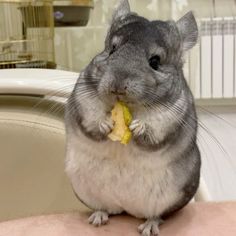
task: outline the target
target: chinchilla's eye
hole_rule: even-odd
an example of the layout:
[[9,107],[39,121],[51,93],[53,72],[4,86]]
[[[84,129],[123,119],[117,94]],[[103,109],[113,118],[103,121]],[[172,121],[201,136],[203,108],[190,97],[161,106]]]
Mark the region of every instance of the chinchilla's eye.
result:
[[160,57],[157,55],[153,56],[149,59],[149,64],[154,70],[158,70],[160,63]]
[[112,55],[116,50],[116,46],[117,45],[113,44],[111,49],[109,55]]

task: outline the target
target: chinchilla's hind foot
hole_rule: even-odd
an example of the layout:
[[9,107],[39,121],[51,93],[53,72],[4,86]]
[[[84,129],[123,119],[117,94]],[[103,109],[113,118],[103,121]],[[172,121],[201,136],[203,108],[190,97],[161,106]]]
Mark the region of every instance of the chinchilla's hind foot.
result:
[[159,225],[163,223],[163,221],[159,218],[150,218],[152,219],[148,219],[145,223],[140,225],[138,228],[138,230],[142,236],[158,236],[160,235],[159,226]]
[[90,224],[94,225],[94,226],[98,227],[102,225],[104,225],[108,223],[108,213],[104,211],[97,211],[95,212],[90,216],[88,220]]

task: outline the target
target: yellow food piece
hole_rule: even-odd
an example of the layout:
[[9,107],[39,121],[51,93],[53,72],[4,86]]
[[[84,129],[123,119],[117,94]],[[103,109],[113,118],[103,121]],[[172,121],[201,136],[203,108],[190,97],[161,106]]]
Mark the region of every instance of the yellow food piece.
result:
[[111,113],[112,113],[112,120],[115,122],[114,127],[112,131],[108,136],[111,140],[115,141],[119,141],[123,144],[128,144],[132,136],[130,129],[129,131],[129,126],[132,120],[132,116],[127,106],[122,102],[117,102],[114,107]]
[[128,130],[130,129],[126,130],[121,140],[121,144],[126,144],[124,145],[128,144],[132,137],[132,134],[130,130]]

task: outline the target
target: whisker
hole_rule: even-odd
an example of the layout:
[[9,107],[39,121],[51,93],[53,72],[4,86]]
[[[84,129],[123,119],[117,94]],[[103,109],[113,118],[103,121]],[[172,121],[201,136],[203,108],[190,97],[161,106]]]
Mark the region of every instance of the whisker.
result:
[[234,128],[236,128],[236,126],[231,123],[218,115],[214,113],[199,105],[197,105],[195,106],[208,114],[213,117],[217,118],[230,126]]

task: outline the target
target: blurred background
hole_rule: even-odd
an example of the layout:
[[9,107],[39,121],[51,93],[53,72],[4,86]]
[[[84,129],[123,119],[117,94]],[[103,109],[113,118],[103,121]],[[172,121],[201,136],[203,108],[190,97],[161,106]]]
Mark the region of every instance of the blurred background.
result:
[[[116,0],[80,0],[62,1],[40,0],[36,1],[24,0],[0,0],[0,68],[23,68],[27,67],[40,68],[54,68],[68,70],[78,72],[88,64],[92,57],[102,50],[104,46],[104,39],[107,31],[114,7],[118,1]],[[190,10],[194,11],[196,17],[198,21],[200,34],[199,43],[186,57],[185,71],[186,77],[196,98],[231,98],[236,96],[235,69],[235,40],[236,24],[235,17],[236,5],[235,0],[130,0],[131,9],[141,15],[146,17],[151,20],[158,19],[164,20],[171,19],[177,20]]]
[[[185,65],[184,69],[187,80],[196,99],[199,118],[199,133],[198,140],[202,153],[203,167],[202,172],[213,200],[229,200],[236,199],[236,82],[236,0],[130,0],[131,10],[151,20],[159,19],[164,20],[172,19],[177,20],[191,9],[194,13],[198,22],[200,35],[198,43],[185,57]],[[73,0],[69,1],[33,0],[0,0],[0,69],[13,68],[38,68],[59,69],[79,73],[90,61],[94,56],[104,48],[104,41],[114,8],[119,0]],[[60,168],[63,169],[63,149],[53,149],[53,139],[45,141],[52,144],[48,150],[48,155],[61,156]],[[52,181],[50,186],[54,186],[58,194],[62,195],[57,177],[53,178],[45,176],[39,181],[46,183]],[[26,204],[31,204],[28,198],[24,198],[24,194],[30,186],[39,188],[40,184],[36,186],[28,178],[26,184],[21,191],[21,200]],[[9,104],[16,104],[21,99],[10,98],[0,101],[1,105],[9,108]],[[54,209],[62,203],[58,200],[50,205],[41,195],[39,199],[46,209],[48,204]],[[25,110],[39,102],[31,99],[31,101],[21,102],[21,109],[24,105]],[[3,141],[7,135],[11,139],[9,126],[6,132],[0,132],[0,137]],[[8,189],[9,185],[5,186],[6,181],[2,178],[1,189]],[[7,147],[7,143],[1,141],[0,149]],[[37,198],[39,190],[29,192]],[[1,195],[2,199],[9,200],[9,195]],[[50,168],[44,163],[43,168],[47,169],[50,176]],[[69,201],[72,197],[65,195],[63,199]],[[64,137],[60,136],[60,143],[64,143]],[[15,136],[15,142],[19,142],[19,137]],[[15,165],[13,160],[8,166]],[[33,176],[33,170],[27,174]],[[16,181],[20,176],[12,178]],[[41,154],[42,147],[37,155]],[[39,116],[41,110],[34,118]],[[54,122],[51,120],[44,123]],[[43,138],[44,133],[40,133]],[[38,135],[37,131],[34,137]],[[34,203],[32,199],[32,207]]]

